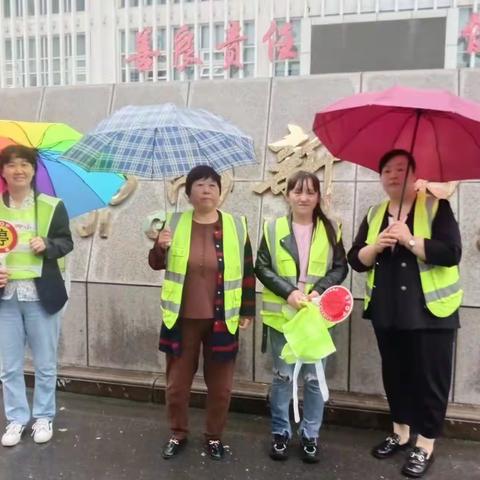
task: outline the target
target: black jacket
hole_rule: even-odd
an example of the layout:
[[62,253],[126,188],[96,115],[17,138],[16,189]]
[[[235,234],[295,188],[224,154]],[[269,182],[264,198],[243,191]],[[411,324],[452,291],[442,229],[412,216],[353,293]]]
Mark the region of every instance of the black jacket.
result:
[[[394,252],[387,248],[375,258],[375,283],[370,304],[363,314],[364,318],[371,320],[375,329],[411,330],[426,329],[448,329],[460,327],[458,311],[447,317],[439,318],[430,313],[426,306],[420,279],[417,257],[405,247],[398,245]],[[426,263],[433,265],[452,266],[459,264],[462,252],[461,239],[458,224],[447,200],[440,200],[437,212],[433,221],[431,239],[424,239]],[[348,256],[348,260],[353,270],[360,272],[369,271],[372,267],[364,265],[359,258],[359,252],[365,246],[369,227],[367,217],[365,215]],[[415,205],[413,205],[407,217],[406,224],[413,232]],[[383,231],[388,225],[388,209],[384,216],[380,230]]]
[[[68,298],[63,278],[58,265],[57,259],[63,257],[73,250],[73,242],[70,231],[68,215],[64,203],[60,201],[56,207],[53,216],[47,236],[44,240],[46,245],[46,249],[43,253],[44,259],[41,277],[34,279],[40,302],[45,309],[49,314],[53,314],[59,311],[65,304]],[[3,194],[3,202],[8,206],[9,199],[8,194]],[[0,288],[0,302],[4,292],[4,288]]]
[[[293,285],[289,282],[278,275],[273,269],[271,256],[264,236],[263,235],[257,255],[255,266],[255,272],[261,283],[275,294],[286,300],[292,291],[297,290],[297,285]],[[312,289],[321,294],[331,286],[341,284],[347,275],[348,269],[345,251],[341,239],[334,247],[332,266],[325,276],[316,283]],[[297,245],[291,224],[291,218],[289,216],[290,234],[280,240],[280,244],[291,256],[294,260],[297,268],[297,283],[299,275],[299,257]]]

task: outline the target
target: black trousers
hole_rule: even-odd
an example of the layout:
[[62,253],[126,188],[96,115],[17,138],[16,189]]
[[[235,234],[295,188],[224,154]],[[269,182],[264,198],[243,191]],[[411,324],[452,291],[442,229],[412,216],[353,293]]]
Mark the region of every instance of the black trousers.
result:
[[451,329],[417,330],[387,330],[375,329],[379,349],[382,361],[382,373],[384,386],[389,404],[393,422],[409,425],[412,433],[419,434],[425,437],[434,439],[441,435],[447,407],[452,375],[453,349],[455,330]]

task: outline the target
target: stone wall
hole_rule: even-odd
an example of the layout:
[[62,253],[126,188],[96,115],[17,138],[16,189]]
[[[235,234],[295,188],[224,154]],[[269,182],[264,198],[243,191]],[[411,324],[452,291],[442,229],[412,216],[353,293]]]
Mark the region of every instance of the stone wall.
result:
[[[151,104],[167,102],[205,108],[232,121],[254,138],[259,165],[238,168],[235,172],[235,186],[224,206],[225,210],[247,215],[253,248],[258,246],[262,217],[285,213],[284,200],[269,193],[261,197],[252,193],[252,187],[258,182],[269,177],[268,166],[275,162],[275,157],[267,148],[267,143],[278,140],[287,133],[287,123],[298,124],[309,132],[316,111],[339,98],[358,92],[383,89],[396,84],[425,88],[443,88],[480,102],[480,70],[426,71],[331,75],[291,78],[214,81],[202,81],[189,83],[100,85],[36,89],[0,90],[0,118],[36,121],[65,122],[85,133],[112,111],[127,104]],[[153,210],[173,208],[166,202],[164,182],[141,180],[137,192],[120,206],[111,208],[112,226],[110,237],[105,240],[96,235],[87,239],[75,237],[76,247],[70,262],[73,282],[71,299],[63,322],[60,361],[63,365],[164,373],[164,359],[157,349],[160,320],[159,298],[162,277],[148,268],[146,257],[151,244],[141,231],[141,219]],[[457,339],[452,399],[457,402],[480,405],[480,326],[476,317],[480,310],[480,274],[478,268],[480,254],[475,245],[479,232],[480,180],[461,184],[451,203],[460,222],[464,248],[461,270],[466,294],[461,316],[462,326]],[[382,394],[378,352],[370,325],[361,318],[362,275],[352,274],[346,280],[358,300],[351,320],[335,330],[338,353],[328,361],[329,383],[333,389],[344,392]],[[337,163],[334,168],[333,209],[343,221],[345,242],[347,249],[368,206],[383,197],[376,174],[348,163]],[[258,317],[255,327],[242,334],[237,379],[253,382],[268,382],[271,377],[268,356],[260,354],[261,323]],[[183,208],[186,202],[181,196],[176,208]]]

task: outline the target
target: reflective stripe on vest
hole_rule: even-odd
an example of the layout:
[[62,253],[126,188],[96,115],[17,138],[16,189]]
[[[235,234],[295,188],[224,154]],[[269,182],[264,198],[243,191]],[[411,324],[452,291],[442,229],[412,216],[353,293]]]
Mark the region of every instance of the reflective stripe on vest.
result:
[[[295,260],[281,244],[282,239],[292,234],[288,217],[284,216],[264,224],[264,236],[271,258],[272,268],[277,275],[290,283],[294,288],[297,284],[298,273]],[[332,265],[333,257],[333,250],[329,242],[324,224],[319,220],[313,232],[308,263],[305,287],[305,293],[310,292],[316,282],[323,278]],[[262,307],[261,314],[264,323],[281,332],[286,318],[283,313],[283,309],[287,302],[264,286],[262,296]],[[338,242],[341,238],[341,229],[339,225],[336,230]]]
[[34,254],[29,246],[30,239],[36,236],[47,237],[55,209],[60,200],[56,198],[43,194],[39,194],[36,199],[37,217],[37,227],[35,224],[35,205],[28,208],[16,209],[7,207],[1,199],[0,202],[0,218],[13,224],[17,230],[18,236],[18,245],[6,256],[6,265],[10,273],[9,278],[13,280],[23,280],[41,277],[43,265],[43,256]]
[[[429,311],[434,315],[441,318],[451,315],[460,307],[463,296],[463,291],[460,286],[458,266],[444,267],[427,264],[417,257],[421,283],[426,305]],[[418,193],[415,205],[413,235],[423,238],[430,239],[432,234],[432,225],[438,209],[439,200],[423,193]],[[388,205],[388,200],[371,208],[367,216],[369,227],[366,243],[370,245],[376,242]],[[375,280],[375,265],[367,274],[364,308],[367,309],[371,298]]]
[[[175,324],[180,313],[182,296],[190,250],[191,232],[193,216],[193,210],[181,213],[171,213],[167,215],[166,223],[172,232],[172,243],[167,254],[167,266],[161,293],[163,320],[167,328],[172,328]],[[244,250],[247,237],[247,230],[245,217],[238,218],[221,211],[223,232],[224,288],[224,303],[225,319],[229,332],[233,334],[237,331],[242,297],[242,287],[244,267]]]

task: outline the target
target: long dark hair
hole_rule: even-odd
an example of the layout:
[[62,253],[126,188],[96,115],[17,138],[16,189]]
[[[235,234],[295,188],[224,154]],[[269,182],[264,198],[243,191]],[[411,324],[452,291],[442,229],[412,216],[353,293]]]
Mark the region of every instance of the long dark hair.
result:
[[310,180],[314,190],[319,194],[319,200],[312,213],[312,219],[314,227],[319,219],[324,225],[329,243],[333,248],[337,242],[337,235],[332,223],[323,211],[320,204],[321,198],[321,191],[319,179],[312,173],[300,170],[294,173],[288,180],[286,194],[287,195],[298,185],[303,189],[304,184]]

